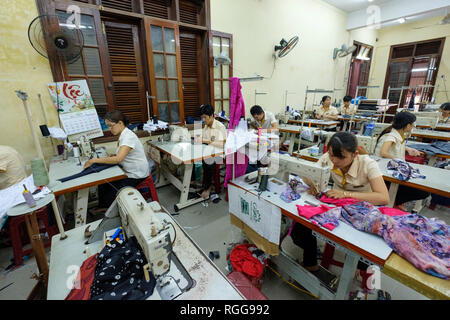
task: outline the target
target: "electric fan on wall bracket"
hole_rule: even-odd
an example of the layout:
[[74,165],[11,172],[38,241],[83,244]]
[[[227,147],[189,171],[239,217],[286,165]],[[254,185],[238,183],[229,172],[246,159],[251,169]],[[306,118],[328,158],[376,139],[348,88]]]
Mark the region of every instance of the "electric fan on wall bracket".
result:
[[287,42],[284,38],[280,41],[280,45],[275,46],[275,51],[274,55],[276,58],[280,58],[284,57],[289,53],[290,53],[295,46],[296,46],[299,41],[299,36],[295,36],[288,41]]
[[333,54],[333,59],[334,61],[337,57],[341,58],[345,57],[350,54],[357,50],[357,46],[353,45],[349,47],[345,44],[344,44],[340,47],[342,48],[335,48]]
[[41,15],[32,20],[28,29],[28,37],[31,44],[36,51],[45,58],[49,58],[49,53],[55,53],[69,64],[76,62],[80,58],[84,43],[84,38],[79,26],[72,23],[59,21],[58,16],[54,15]]

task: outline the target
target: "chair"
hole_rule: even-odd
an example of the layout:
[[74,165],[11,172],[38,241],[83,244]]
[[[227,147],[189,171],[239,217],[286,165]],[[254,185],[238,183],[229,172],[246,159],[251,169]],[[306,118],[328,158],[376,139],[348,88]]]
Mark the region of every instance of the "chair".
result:
[[150,198],[154,201],[158,201],[159,203],[159,199],[156,190],[151,173],[147,178],[136,187],[137,190],[141,193],[145,200],[147,200]]
[[[33,250],[31,249],[24,250],[23,248],[25,244],[29,243],[29,239],[26,230],[25,219],[25,215],[11,217],[9,222],[10,228],[10,236],[13,249],[14,259],[15,265],[19,266],[23,264],[23,257],[33,252]],[[44,247],[46,248],[51,246],[51,238],[55,235],[59,233],[56,223],[53,227],[48,225],[48,219],[46,206],[40,209],[35,211],[36,218],[44,223],[45,229],[40,229],[40,233],[44,233],[47,232],[50,240],[45,242]]]

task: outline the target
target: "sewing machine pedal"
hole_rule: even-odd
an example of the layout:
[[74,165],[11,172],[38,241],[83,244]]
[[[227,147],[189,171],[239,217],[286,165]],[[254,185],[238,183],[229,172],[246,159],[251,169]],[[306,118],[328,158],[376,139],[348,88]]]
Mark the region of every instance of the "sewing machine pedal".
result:
[[329,288],[335,291],[337,287],[338,281],[338,277],[326,269],[319,265],[319,270],[312,272],[311,273],[317,278],[325,285]]

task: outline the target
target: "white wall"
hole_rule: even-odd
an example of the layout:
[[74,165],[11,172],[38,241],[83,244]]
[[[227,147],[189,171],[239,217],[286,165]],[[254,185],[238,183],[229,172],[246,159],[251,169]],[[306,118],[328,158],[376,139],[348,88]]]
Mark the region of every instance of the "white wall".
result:
[[[242,82],[245,105],[248,116],[250,107],[255,103],[255,90],[269,94],[257,96],[257,103],[267,110],[274,112],[278,112],[284,108],[285,90],[296,93],[288,95],[288,105],[298,108],[304,104],[306,85],[310,88],[333,89],[333,87],[346,90],[346,83],[344,78],[345,70],[348,64],[348,59],[341,59],[333,60],[333,48],[340,47],[344,43],[349,44],[350,36],[346,29],[347,13],[318,0],[211,0],[211,13],[212,29],[233,34],[233,58],[234,76],[242,78],[252,76],[256,73],[266,77],[270,77],[273,69],[273,58],[274,46],[278,44],[282,37],[288,40],[295,35],[300,36],[300,42],[289,55],[278,60],[272,78],[254,82]],[[337,91],[338,98],[342,98],[344,91]],[[313,94],[308,99],[308,107],[312,102]],[[317,96],[316,101],[321,97]]]
[[[386,74],[389,57],[390,47],[394,45],[445,37],[445,44],[438,72],[438,78],[436,84],[440,85],[439,92],[436,96],[436,103],[440,104],[448,101],[446,97],[444,86],[440,76],[443,74],[447,80],[447,89],[450,89],[450,25],[437,25],[444,17],[439,17],[416,22],[403,24],[396,26],[379,30],[377,34],[378,40],[375,49],[369,85],[380,85],[381,89],[376,89],[369,91],[369,98],[380,98],[382,93]],[[430,27],[419,29],[413,29],[425,26]],[[447,91],[448,96],[450,96],[450,92]]]

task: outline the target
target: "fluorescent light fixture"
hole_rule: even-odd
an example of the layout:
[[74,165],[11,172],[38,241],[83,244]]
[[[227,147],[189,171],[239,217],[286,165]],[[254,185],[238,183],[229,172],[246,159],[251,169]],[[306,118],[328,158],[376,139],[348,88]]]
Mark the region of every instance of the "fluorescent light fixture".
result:
[[412,69],[411,72],[421,72],[428,71],[428,68],[415,68],[417,69]]
[[400,24],[402,24],[406,22],[406,19],[405,18],[401,18],[397,20]]

